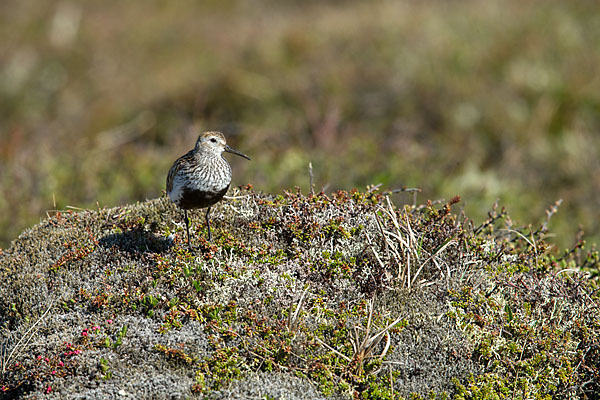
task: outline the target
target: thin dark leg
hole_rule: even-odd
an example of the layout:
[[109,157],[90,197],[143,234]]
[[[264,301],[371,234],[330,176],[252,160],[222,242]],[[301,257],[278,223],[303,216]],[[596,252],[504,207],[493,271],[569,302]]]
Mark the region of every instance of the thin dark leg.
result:
[[208,239],[209,243],[212,239],[212,235],[211,232],[209,215],[211,207],[209,206],[206,213],[206,221],[208,229]]
[[186,226],[187,238],[188,248],[189,246],[190,251],[193,251],[193,249],[190,242],[189,223],[188,215],[187,214],[187,210],[184,209],[184,221]]

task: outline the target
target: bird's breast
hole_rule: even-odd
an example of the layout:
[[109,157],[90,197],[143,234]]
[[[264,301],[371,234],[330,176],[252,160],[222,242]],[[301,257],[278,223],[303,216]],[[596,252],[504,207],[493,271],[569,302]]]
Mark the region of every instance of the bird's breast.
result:
[[[232,175],[230,166],[225,159],[220,156],[210,158],[198,159],[181,166],[173,178],[172,188],[168,193],[170,199],[176,203],[181,205],[185,198],[216,197],[220,199],[227,190],[231,182]],[[200,203],[206,203],[203,199]]]

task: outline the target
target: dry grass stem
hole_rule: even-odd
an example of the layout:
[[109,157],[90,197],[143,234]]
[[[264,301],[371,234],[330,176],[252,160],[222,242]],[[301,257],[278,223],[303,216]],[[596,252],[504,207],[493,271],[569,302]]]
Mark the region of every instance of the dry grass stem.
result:
[[[54,300],[52,300],[51,303],[46,310],[27,331],[23,334],[19,340],[8,355],[8,357],[5,357],[6,351],[7,350],[3,351],[2,357],[0,360],[2,365],[1,368],[2,373],[4,374],[8,365],[10,364],[13,357],[16,351],[27,346],[34,336],[35,331],[34,330],[37,326],[46,316],[52,308],[54,304]],[[27,341],[23,344],[21,343],[25,340]]]
[[298,318],[300,313],[302,309],[304,299],[310,287],[311,286],[307,286],[303,292],[296,306],[296,308],[292,315],[292,307],[291,305],[288,313],[287,328],[289,332],[293,332],[297,329],[298,325]]

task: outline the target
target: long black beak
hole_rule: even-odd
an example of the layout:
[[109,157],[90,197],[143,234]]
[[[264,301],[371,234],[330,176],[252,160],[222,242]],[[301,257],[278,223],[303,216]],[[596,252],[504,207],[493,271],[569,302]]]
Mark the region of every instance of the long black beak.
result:
[[226,152],[240,156],[249,160],[252,160],[248,156],[232,148],[228,145],[225,145],[225,150]]

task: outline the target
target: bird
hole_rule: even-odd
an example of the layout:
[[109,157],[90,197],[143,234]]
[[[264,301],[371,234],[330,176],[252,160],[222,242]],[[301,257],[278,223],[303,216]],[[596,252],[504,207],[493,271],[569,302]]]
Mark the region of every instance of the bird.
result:
[[208,242],[212,240],[209,215],[212,206],[222,199],[230,185],[232,177],[232,168],[223,156],[223,152],[234,154],[250,160],[248,156],[230,147],[222,133],[217,131],[207,131],[200,134],[193,149],[177,159],[173,164],[168,173],[166,183],[166,191],[171,201],[184,211],[184,220],[186,227],[188,248],[193,252],[190,242],[188,210],[203,208],[207,208],[205,216],[208,229]]

